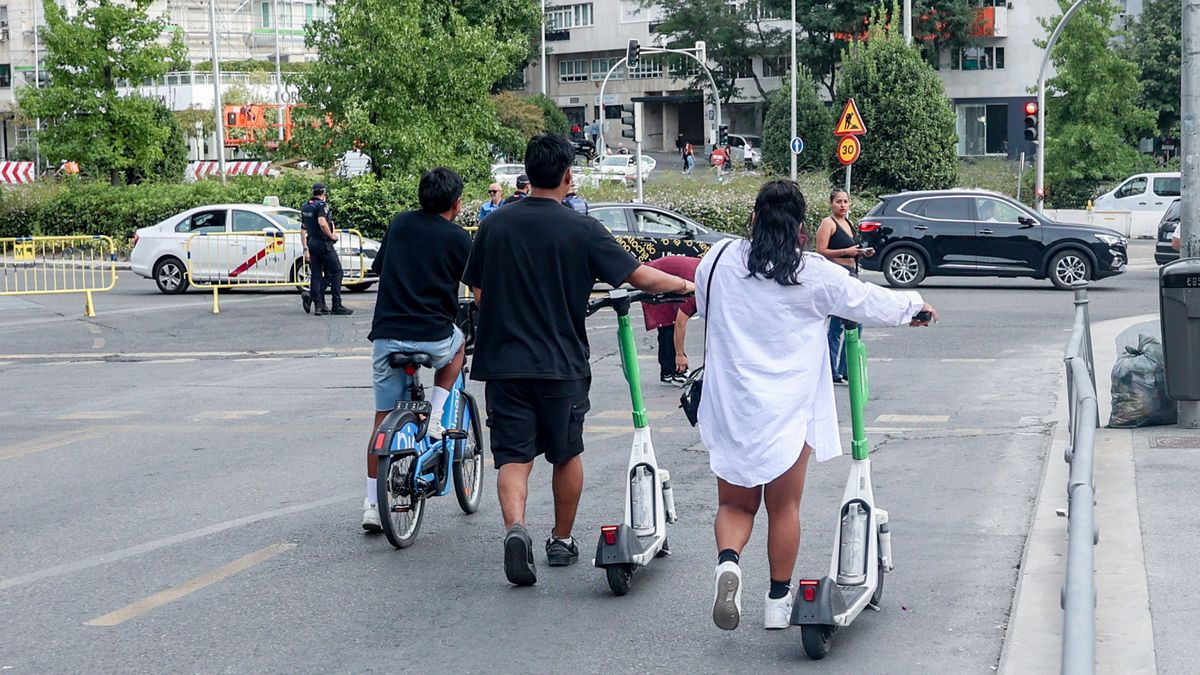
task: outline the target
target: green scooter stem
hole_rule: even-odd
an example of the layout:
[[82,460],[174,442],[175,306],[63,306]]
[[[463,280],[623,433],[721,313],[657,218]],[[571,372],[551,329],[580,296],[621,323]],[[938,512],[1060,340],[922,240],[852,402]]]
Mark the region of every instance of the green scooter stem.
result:
[[629,315],[629,306],[627,302],[624,307],[618,306],[618,337],[624,375],[629,386],[632,406],[632,417],[635,428],[639,429],[647,427],[647,413],[645,409],[640,381],[640,374],[634,335]]
[[852,444],[852,457],[856,460],[866,460],[869,455],[869,448],[865,430],[865,406],[869,396],[869,387],[867,373],[867,361],[866,348],[860,338],[860,329],[845,330],[845,340],[847,357],[853,439]]

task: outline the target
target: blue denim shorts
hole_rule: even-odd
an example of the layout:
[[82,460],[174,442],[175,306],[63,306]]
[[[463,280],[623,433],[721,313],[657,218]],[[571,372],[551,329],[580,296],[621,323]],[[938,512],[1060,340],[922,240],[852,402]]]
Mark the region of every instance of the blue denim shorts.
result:
[[393,368],[388,364],[388,354],[398,352],[422,352],[431,355],[434,370],[448,365],[463,344],[464,338],[460,329],[454,325],[452,334],[443,340],[430,342],[378,339],[373,342],[373,380],[376,411],[389,411],[395,408],[397,401],[407,398],[408,377],[403,369]]

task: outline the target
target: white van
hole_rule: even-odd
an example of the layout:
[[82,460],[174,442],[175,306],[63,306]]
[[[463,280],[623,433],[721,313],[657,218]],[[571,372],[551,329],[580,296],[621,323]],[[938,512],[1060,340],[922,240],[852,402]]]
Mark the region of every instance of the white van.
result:
[[1127,179],[1113,190],[1098,197],[1093,204],[1094,210],[1128,211],[1135,212],[1142,211],[1165,212],[1176,198],[1181,196],[1181,175],[1178,171],[1172,173],[1156,173],[1138,174]]

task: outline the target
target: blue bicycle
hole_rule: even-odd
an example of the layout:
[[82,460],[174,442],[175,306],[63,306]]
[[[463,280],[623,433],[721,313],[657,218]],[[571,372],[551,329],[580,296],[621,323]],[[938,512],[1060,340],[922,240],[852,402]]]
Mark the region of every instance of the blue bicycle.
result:
[[399,401],[377,429],[372,444],[372,453],[378,457],[377,496],[380,519],[386,538],[395,548],[406,548],[415,541],[424,515],[426,498],[449,494],[452,484],[459,506],[467,515],[478,510],[481,496],[483,459],[481,425],[475,400],[465,389],[467,370],[465,363],[443,411],[443,425],[446,430],[443,438],[431,438],[426,433],[427,422],[433,406],[425,398],[424,386],[420,383],[419,368],[431,366],[431,355],[417,352],[398,352],[389,355],[389,364],[394,368],[403,368],[409,379],[408,399]]

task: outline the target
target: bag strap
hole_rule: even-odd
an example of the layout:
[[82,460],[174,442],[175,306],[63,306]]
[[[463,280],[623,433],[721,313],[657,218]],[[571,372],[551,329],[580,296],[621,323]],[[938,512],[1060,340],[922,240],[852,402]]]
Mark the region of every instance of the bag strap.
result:
[[707,332],[709,323],[711,318],[708,311],[711,306],[711,291],[713,278],[721,257],[727,248],[735,242],[731,238],[718,252],[710,271],[706,284],[706,295],[705,308],[706,314],[705,321],[704,344],[702,356],[706,354],[707,342]]

